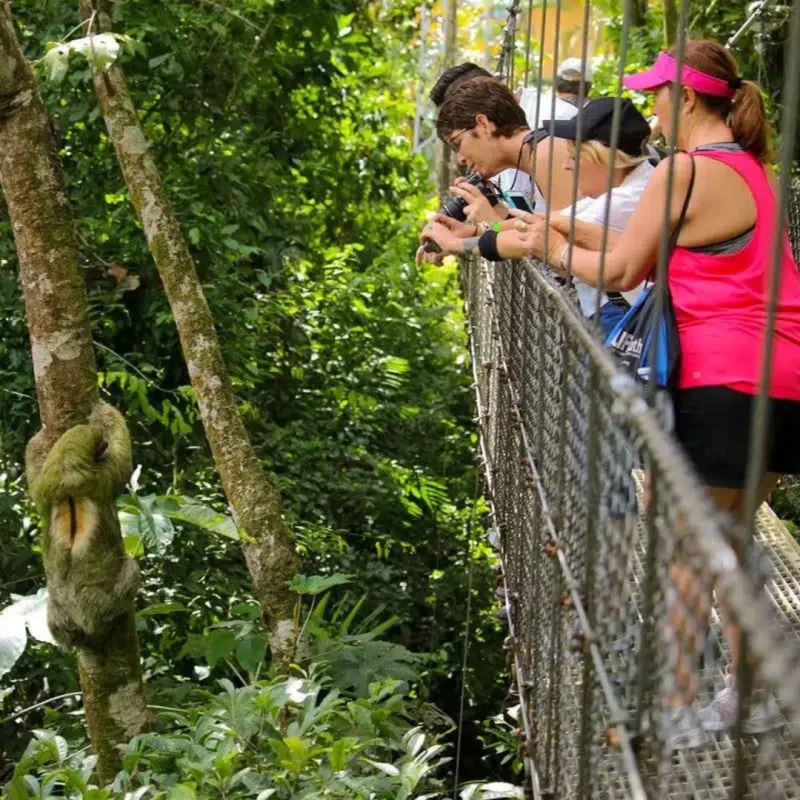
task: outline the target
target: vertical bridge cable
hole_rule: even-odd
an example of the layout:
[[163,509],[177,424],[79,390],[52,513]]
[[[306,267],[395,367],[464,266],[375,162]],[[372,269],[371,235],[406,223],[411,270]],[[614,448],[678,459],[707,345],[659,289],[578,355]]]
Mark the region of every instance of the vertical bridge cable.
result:
[[528,0],[526,32],[525,59],[524,68],[523,85],[527,88],[529,80],[530,58],[532,39],[532,28],[533,6],[533,0]]
[[[536,95],[534,127],[540,127],[541,96],[543,83],[543,76],[547,22],[548,0],[542,0],[541,13],[541,27],[539,47],[539,55],[537,68]],[[535,184],[536,178],[535,159],[534,157],[532,179]]]
[[[561,621],[557,613],[553,613],[550,625],[550,644],[548,658],[548,670],[552,684],[547,700],[547,717],[545,722],[547,733],[547,745],[543,770],[543,780],[555,797],[559,794],[561,743],[561,683],[559,679],[564,656],[562,649],[553,645],[561,639]],[[550,198],[552,194],[554,153],[554,126],[556,103],[555,86],[561,34],[562,0],[556,0],[550,112],[547,190],[545,196],[545,252],[547,252],[551,209]],[[545,381],[539,380],[539,415],[540,445],[536,454],[542,474],[546,468],[547,452],[544,441],[547,428],[545,416],[550,413],[545,392]],[[562,592],[562,576],[554,563],[550,603],[552,609],[557,609]],[[554,499],[558,506],[555,522],[555,541],[562,535],[563,513],[562,495],[556,493]],[[541,353],[546,346],[544,326],[540,325],[539,345]],[[565,411],[563,401],[559,406],[559,421],[563,425]],[[550,482],[545,476],[544,481]]]
[[[580,154],[582,141],[583,125],[582,121],[583,115],[580,111],[583,107],[586,100],[586,82],[583,78],[585,76],[588,57],[588,40],[590,24],[591,0],[585,0],[584,9],[581,61],[582,65],[582,78],[579,83],[578,106],[575,146],[575,154],[573,172],[573,181],[571,193],[570,220],[570,225],[568,237],[567,262],[567,283],[571,283],[572,275],[572,251],[574,246],[580,171]],[[609,169],[610,175],[614,174]]]
[[[786,225],[791,179],[793,152],[796,145],[797,115],[800,104],[800,3],[795,2],[792,9],[789,40],[786,50],[783,102],[779,190],[777,197],[777,212],[770,259],[770,273],[759,392],[754,405],[751,426],[743,521],[745,528],[739,544],[739,559],[743,570],[752,572],[755,579],[753,543],[756,510],[763,500],[762,483],[766,469],[767,444],[770,439],[770,388],[773,360],[777,308],[786,239]],[[741,798],[746,797],[748,782],[748,759],[745,752],[744,727],[754,686],[754,676],[749,643],[746,636],[741,635],[739,668],[736,678],[739,694],[738,716],[736,725],[737,763],[734,797]],[[759,9],[766,5],[766,0],[760,4]]]
[[[656,282],[653,288],[657,298],[657,311],[651,331],[653,338],[653,352],[658,352],[659,337],[664,310],[667,304],[669,243],[673,225],[672,220],[673,196],[675,184],[676,156],[676,144],[672,142],[668,168],[664,215],[662,225],[660,246],[656,274]],[[677,36],[675,47],[676,73],[681,74],[684,62],[684,54],[686,38],[686,28],[688,13],[688,0],[681,0]],[[670,121],[673,139],[675,138],[681,114],[681,81],[674,81],[671,90],[672,113]],[[650,387],[653,394],[656,386],[656,369],[651,368],[649,377]],[[678,198],[680,203],[684,198]]]
[[615,165],[620,132],[620,122],[622,102],[622,80],[626,70],[629,37],[631,22],[631,5],[628,1],[623,6],[623,19],[617,75],[617,81],[612,122],[608,175],[606,187],[606,194],[600,251],[599,274],[594,315],[598,321],[605,284],[606,253],[608,245],[612,194],[614,183]]

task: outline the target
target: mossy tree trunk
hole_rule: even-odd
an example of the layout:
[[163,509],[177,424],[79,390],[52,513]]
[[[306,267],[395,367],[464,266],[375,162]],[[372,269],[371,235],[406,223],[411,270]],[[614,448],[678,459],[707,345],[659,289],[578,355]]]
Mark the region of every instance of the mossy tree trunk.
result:
[[[87,302],[69,204],[48,117],[32,71],[19,48],[7,0],[0,0],[0,175],[16,244],[30,336],[41,424],[41,429],[28,446],[28,462],[37,470],[56,441],[70,428],[87,422],[99,404],[96,369]],[[75,647],[89,733],[98,761],[98,774],[103,781],[112,779],[120,766],[120,755],[115,746],[142,731],[150,722],[143,687],[132,601],[113,618],[113,634],[101,645]],[[59,579],[67,587],[74,578],[74,571],[67,569]],[[115,567],[119,560],[98,552],[99,560]],[[81,603],[93,604],[92,591],[83,591]],[[46,567],[47,580],[52,600],[55,585]],[[111,540],[111,549],[121,548],[121,541]]]
[[[445,0],[444,31],[444,46],[443,66],[446,70],[456,64],[458,45],[457,30],[457,0]],[[449,188],[452,183],[456,159],[449,146],[437,139],[436,146],[438,150],[437,183],[439,196],[442,201],[449,195]]]
[[[246,533],[242,547],[268,633],[274,663],[282,671],[294,660],[303,660],[303,644],[296,642],[294,613],[297,597],[286,586],[299,569],[299,560],[283,514],[279,495],[262,468],[242,421],[209,309],[191,255],[152,158],[119,64],[114,64],[105,72],[95,71],[94,83],[100,106],[128,188],[169,301],[210,447],[238,527]],[[91,19],[91,34],[110,31],[109,3],[104,0],[78,0],[83,20]]]
[[663,0],[664,22],[665,48],[670,49],[675,45],[677,34],[679,19],[679,12],[676,0]]

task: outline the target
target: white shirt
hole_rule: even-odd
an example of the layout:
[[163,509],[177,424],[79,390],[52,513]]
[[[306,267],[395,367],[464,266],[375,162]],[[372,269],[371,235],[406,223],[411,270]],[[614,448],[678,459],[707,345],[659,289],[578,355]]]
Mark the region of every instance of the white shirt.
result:
[[[629,173],[621,185],[612,189],[609,216],[609,229],[619,232],[623,232],[640,199],[645,186],[654,168],[649,162],[645,161]],[[608,193],[596,198],[586,197],[575,203],[576,219],[589,223],[604,225]],[[582,312],[587,317],[593,316],[597,307],[598,288],[576,277],[574,282]],[[621,293],[631,305],[639,296],[645,287],[641,284],[633,290]],[[572,212],[572,207],[568,207],[559,213],[569,216]],[[609,301],[604,292],[600,299],[601,306]]]
[[[574,105],[555,96],[555,112],[553,116],[553,94],[550,90],[541,92],[539,103],[539,115],[536,114],[537,98],[537,89],[530,87],[525,87],[522,91],[519,103],[525,113],[529,127],[533,130],[542,127],[546,127],[551,118],[558,120],[564,120],[571,119],[577,115],[579,109]],[[540,191],[533,183],[529,174],[521,170],[507,169],[500,173],[495,179],[502,191],[516,195],[524,195],[532,202],[535,211],[544,211],[545,203]]]

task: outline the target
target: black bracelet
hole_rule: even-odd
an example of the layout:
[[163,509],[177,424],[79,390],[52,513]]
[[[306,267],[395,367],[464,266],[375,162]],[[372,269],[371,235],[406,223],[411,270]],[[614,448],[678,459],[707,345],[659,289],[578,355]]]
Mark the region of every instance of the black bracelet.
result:
[[497,241],[498,231],[490,230],[482,235],[478,241],[478,249],[482,257],[487,260],[495,262],[503,260],[497,249]]

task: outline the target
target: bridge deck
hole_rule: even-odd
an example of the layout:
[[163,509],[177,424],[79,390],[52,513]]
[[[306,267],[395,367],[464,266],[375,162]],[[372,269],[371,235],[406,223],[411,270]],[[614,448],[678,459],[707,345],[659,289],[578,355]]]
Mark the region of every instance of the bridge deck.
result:
[[[668,774],[652,782],[653,796],[660,798],[704,798],[726,800],[731,796],[736,749],[730,735],[712,736],[708,745],[694,750],[677,751],[673,758],[673,767]],[[776,612],[788,635],[800,638],[800,546],[768,505],[764,504],[758,511],[756,539],[763,548],[772,569],[772,580],[768,590]],[[800,798],[800,739],[793,737],[787,722],[783,728],[764,735],[747,737],[745,754],[749,761],[749,792],[752,797],[773,800]],[[714,605],[708,648],[712,650],[709,666],[700,670],[700,704],[705,705],[722,687],[730,655],[723,635],[719,609]],[[640,619],[642,595],[639,589],[645,573],[644,561],[646,536],[644,526],[640,523],[634,553],[630,600],[635,617]],[[607,790],[600,790],[597,796],[610,798],[628,796],[617,767],[611,767]],[[625,673],[629,668],[625,657],[630,650],[626,649],[614,655],[618,663],[610,668],[612,674]],[[637,475],[637,489],[641,499],[641,476]],[[630,635],[630,645],[635,646],[635,635]],[[651,763],[650,768],[655,773],[658,767]]]

